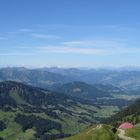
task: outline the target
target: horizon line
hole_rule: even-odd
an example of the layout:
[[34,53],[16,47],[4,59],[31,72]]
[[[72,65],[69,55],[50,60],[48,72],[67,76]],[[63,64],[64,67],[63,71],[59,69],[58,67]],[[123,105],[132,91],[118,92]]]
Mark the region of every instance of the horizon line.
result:
[[43,69],[47,68],[51,69],[51,68],[66,69],[84,69],[82,70],[86,69],[84,70],[88,69],[86,70],[90,69],[88,70],[93,69],[100,69],[111,70],[115,69],[118,70],[122,70],[120,69],[124,70],[122,69],[126,70],[129,69],[127,70],[133,69],[131,70],[135,69],[140,70],[140,66],[106,66],[100,67],[102,66],[95,67],[81,66],[38,66],[28,65],[24,66],[20,65],[8,65],[6,66],[0,66],[0,69],[7,68],[18,68],[33,69]]

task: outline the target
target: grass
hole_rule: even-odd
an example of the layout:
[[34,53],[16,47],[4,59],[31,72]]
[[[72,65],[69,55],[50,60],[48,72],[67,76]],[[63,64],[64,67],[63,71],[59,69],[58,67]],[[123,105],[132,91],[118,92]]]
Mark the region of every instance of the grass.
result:
[[[100,107],[103,109],[100,109],[95,106],[80,104],[79,102],[78,106],[72,106],[65,108],[68,110],[73,112],[73,115],[69,115],[63,112],[61,112],[57,110],[56,111],[61,119],[63,119],[63,121],[59,119],[55,119],[50,116],[49,116],[44,113],[24,113],[26,115],[30,115],[32,114],[43,118],[46,119],[58,122],[59,123],[62,125],[62,132],[65,134],[71,134],[73,135],[78,133],[87,128],[90,124],[89,122],[81,123],[78,122],[80,118],[80,117],[84,117],[93,121],[94,121],[94,117],[109,117],[114,111],[118,110],[118,108],[117,107],[109,106],[104,106]],[[7,140],[15,140],[20,137],[24,137],[24,140],[28,140],[32,139],[35,132],[34,129],[30,129],[25,132],[23,132],[21,126],[15,122],[14,117],[15,119],[16,114],[21,113],[23,113],[19,108],[15,108],[14,111],[6,112],[0,110],[0,120],[2,120],[6,123],[7,127],[4,131],[0,132],[0,137],[4,137]],[[49,132],[52,134],[57,134],[60,132],[54,129]],[[12,95],[14,99],[19,100],[20,100],[16,93]],[[95,111],[98,113],[93,113],[93,117],[92,115],[89,111]],[[91,140],[91,136],[85,135],[88,136]],[[84,114],[79,114],[81,113],[86,113]],[[22,101],[22,100],[20,102],[24,103]],[[100,132],[99,130],[99,132],[97,131],[99,134]],[[96,122],[96,118],[95,119]],[[84,137],[83,135],[82,137]],[[96,137],[95,135],[94,137]],[[80,140],[82,140],[81,138]]]
[[22,100],[22,98],[18,95],[16,91],[13,92],[12,90],[10,93],[10,96],[19,104],[28,104],[26,102]]
[[[28,140],[32,138],[35,132],[33,129],[30,129],[25,132],[23,132],[21,126],[14,121],[16,120],[14,120],[17,113],[24,113],[17,109],[13,112],[12,111],[8,112],[5,112],[1,110],[0,111],[0,120],[4,121],[6,124],[7,128],[4,130],[0,132],[0,137],[2,137],[6,139],[7,140],[15,140],[20,137],[24,137],[24,140]],[[34,115],[39,116],[43,118],[48,119],[59,122],[62,126],[62,129],[63,133],[69,134],[73,134],[78,133],[87,127],[89,124],[78,123],[78,117],[70,116],[68,116],[64,114],[63,113],[59,115],[64,121],[59,120],[55,119],[54,119],[44,114],[46,113],[33,113]],[[57,134],[59,133],[58,131],[54,129],[49,132],[53,134]],[[26,115],[30,115],[31,114],[25,113]]]
[[25,140],[29,140],[34,139],[34,137],[35,131],[33,129],[30,129],[26,130],[26,131],[23,136]]
[[6,123],[7,127],[7,128],[0,132],[0,137],[2,137],[6,139],[7,140],[15,140],[20,137],[24,137],[24,140],[29,140],[33,138],[35,136],[33,136],[35,132],[33,129],[30,129],[25,132],[23,132],[21,126],[14,121],[15,113],[16,112],[4,112],[0,110],[0,120],[2,120]]
[[137,139],[135,140],[140,140],[140,123],[136,125],[135,124],[134,128],[126,130],[126,135],[130,137]]
[[70,116],[71,117],[66,116],[64,119],[63,117],[64,121],[65,122],[61,122],[62,126],[62,129],[64,133],[69,134],[73,134],[78,133],[87,127],[89,124],[78,123],[78,118],[77,118]]
[[78,134],[67,138],[61,139],[62,140],[113,140],[118,137],[112,133],[111,129],[112,127],[107,125],[103,125],[102,128],[98,129],[97,130],[96,126],[92,126],[90,127]]

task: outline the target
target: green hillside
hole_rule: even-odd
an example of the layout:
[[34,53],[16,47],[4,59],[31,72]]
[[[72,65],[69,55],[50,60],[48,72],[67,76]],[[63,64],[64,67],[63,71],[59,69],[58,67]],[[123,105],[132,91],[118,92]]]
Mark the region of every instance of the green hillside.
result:
[[126,131],[126,136],[127,136],[137,139],[135,140],[140,140],[140,123],[139,123],[134,126],[135,127]]
[[110,118],[106,119],[105,123],[106,121],[109,124],[111,124],[115,126],[116,127],[118,127],[121,123],[125,122],[129,122],[133,124],[134,126],[134,128],[125,130],[125,135],[129,137],[134,138],[136,140],[140,140],[140,99],[137,100],[131,105],[121,111],[114,115]]
[[[103,106],[112,106],[116,108],[116,106],[120,108],[125,107],[123,106],[128,106],[131,102],[132,101],[127,99],[130,98],[132,98],[132,96],[126,96],[121,89],[118,88],[111,85],[104,85],[100,84],[92,85],[82,82],[78,81],[74,81],[74,82],[67,83],[57,87],[57,88],[52,89],[58,93],[65,93],[63,94],[78,98],[83,100],[84,99],[88,101],[93,103],[93,101],[96,105]],[[125,96],[122,96],[123,95]],[[105,110],[106,112],[106,109]]]
[[135,102],[126,108],[125,108],[111,117],[111,118],[106,119],[104,122],[107,123],[112,123],[112,124],[117,126],[118,125],[122,122],[127,122],[125,121],[132,122],[134,123],[132,124],[136,124],[140,122],[140,99],[137,99]]
[[112,106],[98,106],[91,102],[84,100],[62,94],[58,94],[54,92],[47,90],[30,86],[15,82],[9,81],[5,82],[0,82],[0,120],[1,124],[0,131],[0,137],[4,138],[7,140],[14,140],[18,138],[23,138],[24,140],[35,139],[39,139],[43,140],[50,139],[54,139],[62,137],[66,137],[80,132],[92,124],[98,123],[103,117],[108,117],[118,111],[118,107],[113,108]]
[[[112,97],[109,92],[103,91],[103,90],[98,88],[98,87],[84,83],[85,82],[80,82],[76,81],[74,82],[68,83],[56,88],[55,90],[65,94],[80,98],[88,99],[93,100],[97,98],[110,97]],[[104,90],[106,87],[105,85]]]
[[113,126],[106,125],[95,125],[97,126],[92,126],[90,127],[78,134],[67,138],[61,139],[62,140],[119,140],[116,134],[115,134],[111,131],[112,127]]
[[124,135],[130,138],[134,138],[136,140],[140,140],[140,100],[137,100],[137,101],[128,107],[116,114],[106,120],[108,124],[109,125],[100,125],[100,124],[96,126],[92,126],[78,134],[67,138],[61,139],[62,140],[119,140],[118,136],[119,130],[115,135],[112,131],[112,129],[115,125],[116,129],[122,122],[132,122],[134,124],[134,128],[125,130]]
[[96,124],[100,124],[101,120],[109,117],[119,111],[120,109],[115,102],[115,106],[98,104],[98,105],[91,101],[82,99],[72,96],[47,90],[40,88],[34,87],[20,83],[10,81],[0,82],[0,138],[6,140],[14,140],[18,139],[27,140],[52,140],[67,137],[63,140],[78,140],[76,139],[85,140],[113,140],[118,137],[112,133],[110,124],[112,124],[123,119],[127,119],[130,118],[136,121],[139,114],[139,101],[136,102],[136,104],[132,105],[116,115],[114,115],[115,117],[110,118],[109,125],[96,125],[89,127],[91,125]]

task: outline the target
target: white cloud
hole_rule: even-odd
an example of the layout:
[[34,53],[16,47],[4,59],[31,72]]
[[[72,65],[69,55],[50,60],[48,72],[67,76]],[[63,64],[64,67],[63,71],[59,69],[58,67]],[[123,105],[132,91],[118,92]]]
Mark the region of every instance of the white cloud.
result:
[[[115,41],[101,40],[81,40],[83,41],[79,40],[78,41],[74,41],[62,42],[61,44],[66,46],[79,47],[87,47],[102,48],[106,47],[109,48],[110,46],[110,48],[114,47],[113,48],[120,46],[118,47],[122,46],[122,44]],[[124,47],[124,44],[123,45]]]
[[7,50],[7,52],[8,53],[4,53],[6,51],[2,50],[1,51],[1,53],[0,55],[34,55],[49,54],[76,54],[87,55],[102,56],[113,55],[117,55],[122,54],[120,55],[127,54],[139,54],[140,52],[140,48],[133,47],[126,47],[126,44],[122,44],[118,42],[109,41],[103,40],[90,40],[82,41],[80,40],[78,41],[63,42],[56,44],[58,45],[34,46],[20,46],[15,48],[15,47],[10,51],[11,50]]
[[28,28],[20,28],[22,29],[18,29],[14,31],[10,31],[6,33],[11,34],[13,35],[14,33],[14,35],[19,34],[30,34],[35,30]]
[[20,55],[35,55],[50,54],[48,53],[55,54],[74,54],[87,55],[102,56],[111,55],[128,54],[139,54],[140,52],[140,48],[133,48],[119,47],[114,49],[112,46],[112,48],[108,47],[110,48],[95,48],[87,47],[89,48],[81,47],[76,47],[60,46],[53,46],[50,45],[46,46],[42,46],[44,47],[40,46],[36,47],[33,49],[26,47],[20,48],[14,51],[14,50],[11,52],[6,53],[2,53],[1,51],[0,56],[4,55],[6,56],[11,55],[15,56]]
[[72,54],[70,53],[77,54],[88,54],[86,55],[90,54],[100,55],[103,54],[101,55],[106,54],[107,54],[107,51],[102,49],[90,48],[86,48],[72,47],[58,46],[45,46],[47,47],[42,47],[41,50],[42,52],[47,53],[65,53],[69,54],[67,53]]
[[127,54],[131,54],[140,53],[140,48],[132,47],[131,48],[126,45],[128,44],[125,44],[113,41],[101,40],[77,40],[79,41],[75,41],[63,42],[55,46],[49,45],[45,47],[41,47],[40,50],[45,53],[57,53],[76,54],[94,55],[110,55]]
[[43,34],[34,33],[30,35],[33,37],[43,39],[58,39],[59,37],[55,35],[51,35]]
[[27,56],[34,55],[38,55],[35,53],[19,53],[21,52],[17,53],[19,52],[16,53],[12,52],[14,53],[10,52],[12,53],[0,53],[0,56],[25,56],[29,55]]

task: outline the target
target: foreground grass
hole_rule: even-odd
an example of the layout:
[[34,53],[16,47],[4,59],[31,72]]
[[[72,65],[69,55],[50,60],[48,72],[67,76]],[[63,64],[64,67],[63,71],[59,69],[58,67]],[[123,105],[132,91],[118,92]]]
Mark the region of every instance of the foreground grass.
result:
[[136,125],[135,124],[134,128],[126,130],[126,136],[127,136],[137,139],[135,140],[140,140],[140,123]]
[[76,135],[72,136],[68,138],[60,139],[63,140],[118,140],[117,136],[112,133],[111,128],[113,127],[106,125],[104,125],[100,128],[99,129],[94,126],[90,127],[87,129]]

